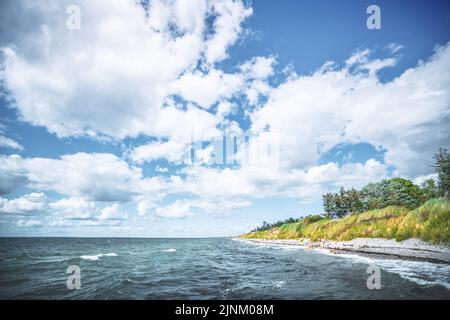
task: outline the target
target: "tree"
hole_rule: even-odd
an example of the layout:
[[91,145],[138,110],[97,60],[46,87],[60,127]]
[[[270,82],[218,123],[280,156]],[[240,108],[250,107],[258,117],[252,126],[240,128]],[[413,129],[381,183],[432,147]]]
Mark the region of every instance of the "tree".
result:
[[323,203],[323,207],[325,212],[325,216],[330,219],[334,217],[334,212],[335,208],[334,203],[334,197],[332,193],[327,193],[323,195],[322,194]]
[[435,162],[436,172],[438,175],[438,183],[439,193],[443,196],[450,198],[450,155],[446,149],[440,148],[437,153],[436,152],[434,156]]
[[354,212],[358,212],[362,211],[363,207],[360,197],[359,192],[355,189],[345,190],[342,186],[338,193],[327,193],[322,196],[325,215],[328,218],[341,218],[349,214]]
[[347,196],[349,200],[350,206],[350,212],[355,213],[364,211],[363,210],[363,206],[362,202],[360,198],[360,192],[353,188],[347,192]]
[[411,209],[418,207],[423,201],[423,191],[411,181],[399,177],[385,180],[378,183],[370,183],[361,190],[361,198],[364,210],[379,209],[392,205],[404,206]]
[[426,179],[421,185],[423,196],[423,200],[424,202],[431,199],[436,198],[440,196],[439,189],[434,179]]

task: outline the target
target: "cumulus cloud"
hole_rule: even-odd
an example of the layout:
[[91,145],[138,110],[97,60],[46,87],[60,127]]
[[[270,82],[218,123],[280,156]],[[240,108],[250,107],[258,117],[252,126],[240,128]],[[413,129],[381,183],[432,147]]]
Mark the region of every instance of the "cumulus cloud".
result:
[[131,166],[126,162],[112,154],[100,153],[91,154],[83,153],[62,156],[60,159],[40,158],[22,158],[18,156],[0,156],[1,161],[15,170],[7,171],[5,175],[9,183],[5,184],[4,189],[10,189],[14,186],[26,183],[31,188],[42,190],[50,190],[69,197],[84,198],[96,201],[127,201],[136,195],[150,193],[157,193],[163,186],[162,182],[158,177],[148,178],[143,177],[141,168]]
[[30,193],[24,195],[21,197],[9,200],[4,198],[0,198],[0,212],[5,214],[9,214],[23,216],[35,214],[41,212],[45,209],[46,205],[46,196],[42,193]]
[[[82,11],[81,30],[70,30],[66,28],[67,8],[71,1],[59,1],[47,6],[35,6],[26,1],[8,1],[2,5],[2,15],[7,16],[20,12],[20,21],[25,25],[7,38],[3,37],[1,43],[5,63],[2,77],[13,98],[23,120],[42,126],[61,137],[82,135],[95,136],[102,134],[120,138],[142,134],[161,136],[183,135],[199,123],[214,131],[216,122],[211,114],[193,107],[183,110],[165,106],[166,97],[171,94],[172,86],[182,74],[189,74],[200,63],[205,60],[210,64],[225,59],[227,48],[235,42],[242,30],[242,23],[252,12],[240,1],[229,0],[219,1],[151,1],[148,11],[134,1],[94,1],[81,0],[77,2]],[[209,31],[205,21],[211,18],[215,21]],[[201,105],[207,105],[214,97],[199,101]],[[211,71],[206,77],[217,77],[217,71]],[[185,93],[186,82],[178,88]],[[196,95],[193,100],[201,99]]]
[[258,56],[259,57],[254,57],[244,63],[240,67],[241,71],[246,78],[251,79],[264,79],[270,76],[274,73],[273,65],[275,64],[275,58],[272,56],[268,57]]
[[137,207],[137,211],[138,215],[143,216],[149,213],[151,209],[153,209],[157,207],[156,201],[148,199],[141,199],[138,203]]
[[77,198],[71,197],[72,198],[67,198],[56,201],[49,204],[49,207],[55,210],[59,218],[67,219],[72,220],[70,219],[76,220],[91,219],[96,210],[95,203],[86,200],[81,198]]
[[7,156],[0,155],[0,195],[3,195],[9,193],[19,186],[26,182],[26,178],[24,174],[24,170],[21,166],[20,162],[21,158],[17,155]]
[[177,142],[173,140],[170,140],[166,142],[153,142],[148,144],[142,145],[132,150],[131,155],[132,160],[139,163],[160,159],[166,159],[170,162],[177,163],[181,163],[188,153],[190,156],[190,149],[189,145],[182,143]]
[[234,199],[230,200],[224,199],[216,200],[212,200],[193,198],[195,199],[179,199],[169,205],[157,207],[154,214],[158,217],[167,218],[184,218],[194,214],[192,209],[199,209],[205,213],[214,214],[221,214],[233,212],[233,211],[251,206],[252,202],[248,200],[244,200]]
[[206,50],[205,54],[207,62],[211,64],[224,60],[227,56],[227,49],[237,41],[238,37],[242,31],[241,23],[254,12],[251,7],[247,7],[240,1],[225,1],[221,0],[212,2],[212,10],[215,14],[216,18],[214,22],[213,30],[213,34],[209,36],[206,45]]
[[18,143],[12,139],[4,136],[0,136],[0,147],[4,147],[12,149],[21,150],[25,149],[23,147],[23,146]]
[[156,216],[166,218],[183,218],[189,216],[193,214],[191,211],[191,205],[188,203],[179,199],[170,205],[156,208],[155,212]]
[[20,151],[24,150],[23,146],[14,140],[6,136],[5,137],[6,126],[2,124],[0,124],[0,147],[3,147],[13,149]]
[[111,206],[105,208],[101,210],[101,215],[99,216],[99,220],[123,220],[128,218],[128,214],[126,211],[122,211],[120,208],[119,204],[116,203]]
[[371,60],[369,50],[358,52],[347,60],[347,65],[338,69],[334,64],[328,63],[311,75],[303,76],[293,75],[286,81],[271,91],[267,103],[252,113],[252,131],[259,132],[268,128],[280,135],[280,164],[285,168],[307,168],[315,165],[322,154],[339,144],[367,142],[378,148],[386,149],[385,161],[396,168],[396,173],[412,177],[430,172],[429,163],[433,153],[438,147],[447,146],[450,139],[448,127],[450,112],[450,98],[448,89],[450,85],[450,43],[437,50],[431,58],[406,71],[398,77],[387,83],[382,83],[376,73],[381,69],[393,65],[393,59]]
[[388,167],[372,158],[364,163],[348,163],[341,166],[333,162],[321,165],[314,166],[308,169],[279,170],[269,166],[247,166],[237,169],[222,169],[199,166],[186,167],[182,172],[187,176],[184,180],[175,179],[169,183],[167,189],[173,192],[186,193],[218,203],[224,200],[233,200],[239,203],[238,199],[256,199],[266,197],[293,197],[307,199],[314,198],[326,191],[335,189],[340,186],[360,188],[369,182],[382,179],[388,177]]
[[244,83],[244,79],[238,74],[227,74],[222,71],[214,69],[205,74],[200,71],[185,74],[173,83],[173,92],[178,94],[185,99],[195,103],[204,108],[209,108],[214,104],[221,99],[231,98],[236,93],[237,93]]

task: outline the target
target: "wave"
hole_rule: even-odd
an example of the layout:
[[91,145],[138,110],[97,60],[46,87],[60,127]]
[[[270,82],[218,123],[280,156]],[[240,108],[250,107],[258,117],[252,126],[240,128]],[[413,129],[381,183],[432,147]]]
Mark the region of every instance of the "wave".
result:
[[80,256],[80,258],[85,260],[96,261],[100,259],[100,258],[104,256],[108,256],[112,257],[113,256],[117,256],[117,254],[115,253],[108,253],[104,254],[88,255],[84,255]]
[[324,250],[320,252],[323,253],[349,259],[354,262],[359,263],[371,264],[376,265],[387,272],[398,274],[404,279],[414,282],[418,285],[428,287],[437,285],[442,286],[449,290],[450,290],[450,284],[448,276],[450,273],[450,265],[419,261],[415,261],[392,259],[379,259],[366,257],[354,254],[337,254],[331,253]]
[[[340,253],[338,254],[330,252],[328,249],[314,248],[313,251],[323,254],[348,259],[355,263],[373,264],[378,266],[387,272],[397,274],[404,279],[414,282],[420,286],[429,287],[438,285],[450,290],[450,281],[448,277],[450,273],[450,265],[444,264],[438,264],[429,262],[392,259],[372,258],[351,253],[345,254]],[[306,246],[298,245],[284,245],[276,243],[266,242],[256,242],[237,239],[238,241],[242,241],[248,244],[257,246],[263,248],[280,248],[284,250],[304,250]]]
[[169,248],[171,249],[162,250],[162,252],[177,252],[177,250],[173,248]]

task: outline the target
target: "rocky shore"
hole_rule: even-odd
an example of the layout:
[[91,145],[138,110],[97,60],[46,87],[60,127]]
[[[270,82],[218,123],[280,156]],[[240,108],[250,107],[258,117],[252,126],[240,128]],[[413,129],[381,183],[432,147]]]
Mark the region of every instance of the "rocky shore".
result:
[[417,260],[438,263],[443,263],[450,264],[450,247],[439,245],[432,245],[417,239],[410,239],[400,242],[392,240],[377,238],[359,238],[348,241],[336,241],[324,240],[313,242],[308,239],[292,240],[274,240],[243,238],[237,240],[247,241],[271,245],[286,245],[299,246],[308,249],[325,249],[332,253],[340,254],[345,253],[352,253],[361,255],[393,259]]

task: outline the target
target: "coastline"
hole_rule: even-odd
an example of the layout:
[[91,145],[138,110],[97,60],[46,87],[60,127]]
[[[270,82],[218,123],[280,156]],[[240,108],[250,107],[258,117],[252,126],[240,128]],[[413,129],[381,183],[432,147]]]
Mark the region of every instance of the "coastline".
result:
[[442,245],[433,245],[417,239],[410,239],[399,242],[392,240],[380,238],[358,238],[348,241],[335,241],[329,240],[311,241],[308,239],[280,239],[276,240],[268,239],[246,238],[232,238],[236,240],[271,245],[278,245],[297,246],[306,249],[311,249],[326,250],[331,253],[338,254],[347,254],[352,253],[357,255],[391,259],[397,259],[417,261],[424,261],[436,263],[450,264],[450,247]]

